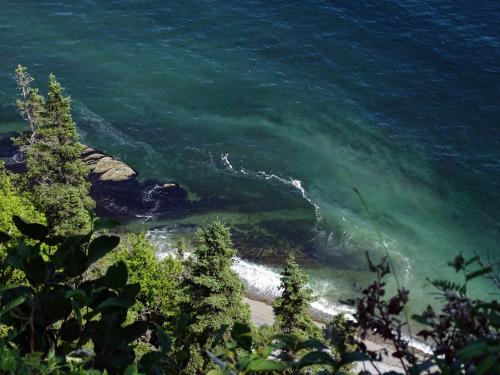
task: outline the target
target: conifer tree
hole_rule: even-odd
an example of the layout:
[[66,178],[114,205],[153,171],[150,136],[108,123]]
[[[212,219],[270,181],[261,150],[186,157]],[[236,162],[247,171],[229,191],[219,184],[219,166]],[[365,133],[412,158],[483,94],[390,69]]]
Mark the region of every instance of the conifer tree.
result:
[[24,67],[19,66],[16,72],[16,77],[22,97],[17,101],[19,110],[30,126],[31,132],[30,138],[24,137],[17,138],[18,143],[25,152],[27,171],[24,179],[27,190],[31,192],[35,204],[44,213],[51,228],[55,228],[55,233],[63,235],[81,233],[88,231],[91,221],[89,212],[95,205],[89,194],[90,183],[86,180],[89,171],[80,157],[83,147],[79,142],[76,127],[71,115],[71,105],[70,98],[64,95],[64,90],[54,75],[50,74],[47,101],[40,95],[36,89],[31,88],[30,84],[33,80]]
[[[308,312],[309,305],[314,299],[312,294],[312,290],[306,287],[308,279],[301,271],[299,266],[296,262],[294,255],[291,252],[288,256],[287,263],[280,276],[282,293],[274,302],[273,306],[273,310],[275,317],[274,330],[282,333],[296,336],[300,340],[305,340],[311,338],[319,339],[323,337],[320,327],[316,326]],[[279,357],[286,362],[292,362],[304,355],[306,351],[288,347],[281,350]],[[293,369],[284,370],[284,374],[289,375],[303,374],[303,370]]]
[[45,110],[45,99],[38,93],[38,89],[31,87],[31,83],[35,80],[27,73],[26,67],[19,65],[18,66],[15,72],[15,77],[20,93],[20,97],[16,102],[19,112],[27,122],[30,129],[30,136],[26,139],[20,139],[19,143],[27,142],[29,144],[33,142],[36,132],[36,128],[42,123]]
[[[179,369],[181,374],[201,374],[206,372],[213,364],[206,354],[205,350],[215,351],[214,340],[224,326],[231,328],[236,322],[243,323],[249,323],[249,307],[243,303],[243,285],[238,276],[231,268],[232,259],[236,252],[232,244],[228,227],[219,222],[215,222],[206,228],[200,230],[198,234],[200,245],[194,250],[194,257],[191,261],[190,268],[183,283],[185,297],[181,307],[184,315],[181,319],[181,325],[178,340],[178,350],[176,358],[180,362]],[[229,331],[226,331],[218,344],[223,344],[229,337]]]
[[312,295],[312,290],[306,287],[307,282],[307,278],[301,271],[299,266],[296,262],[293,254],[289,254],[286,265],[281,274],[281,284],[282,292],[281,296],[276,299],[273,305],[273,309],[275,316],[275,328],[281,332],[287,334],[294,334],[301,338],[314,337],[321,337],[321,332],[314,323],[308,312],[309,305],[314,299]]

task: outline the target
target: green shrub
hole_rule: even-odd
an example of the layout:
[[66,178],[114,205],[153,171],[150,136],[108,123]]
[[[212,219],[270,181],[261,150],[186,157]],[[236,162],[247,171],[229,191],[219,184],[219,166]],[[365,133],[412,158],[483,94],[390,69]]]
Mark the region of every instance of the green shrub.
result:
[[176,344],[175,360],[181,374],[197,374],[204,373],[213,365],[205,350],[215,348],[229,339],[229,331],[221,336],[219,341],[216,337],[223,327],[232,327],[236,322],[245,323],[249,322],[249,313],[248,306],[243,303],[243,285],[237,274],[231,268],[233,258],[236,253],[230,238],[229,228],[220,222],[214,222],[206,228],[201,229],[198,233],[199,246],[194,250],[194,256],[190,262],[184,279],[182,283],[183,292]]
[[124,238],[116,251],[109,255],[113,262],[123,261],[126,265],[128,270],[130,283],[139,283],[140,289],[137,300],[141,306],[137,307],[139,311],[146,310],[151,313],[159,313],[167,317],[171,317],[178,314],[179,302],[179,286],[182,269],[182,263],[171,256],[168,256],[161,260],[157,258],[156,250],[152,244],[148,241],[144,233],[128,233]]
[[[14,216],[14,223],[24,238],[15,241],[6,233],[0,232],[1,243],[8,243],[8,255],[4,265],[18,269],[27,281],[27,285],[4,285],[0,291],[0,322],[9,328],[9,334],[2,340],[7,347],[17,349],[23,364],[36,353],[42,361],[47,361],[54,352],[62,361],[61,365],[68,367],[67,357],[76,352],[86,353],[82,361],[92,368],[118,374],[134,363],[135,357],[132,343],[144,333],[148,322],[138,321],[125,325],[128,309],[136,303],[136,297],[140,291],[140,284],[128,284],[128,271],[124,262],[119,262],[110,266],[104,276],[96,279],[89,279],[84,276],[90,266],[115,248],[120,240],[115,236],[104,236],[94,237],[92,233],[83,236],[63,237],[49,237],[50,229],[40,224],[29,224]],[[49,245],[49,252],[43,252],[41,245]]]

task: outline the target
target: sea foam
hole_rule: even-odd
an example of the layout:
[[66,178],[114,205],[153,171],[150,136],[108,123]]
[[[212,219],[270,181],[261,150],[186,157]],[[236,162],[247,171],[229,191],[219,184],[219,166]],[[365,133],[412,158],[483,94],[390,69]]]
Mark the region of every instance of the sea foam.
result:
[[300,192],[301,195],[314,209],[316,217],[320,220],[320,208],[318,204],[309,196],[305,189],[302,185],[302,181],[295,179],[291,177],[286,178],[270,173],[263,171],[256,171],[258,172],[251,171],[241,166],[239,170],[235,169],[229,160],[229,155],[230,154],[226,153],[221,155],[221,161],[224,168],[233,173],[238,173],[249,178],[269,180],[275,181],[288,186],[292,187]]

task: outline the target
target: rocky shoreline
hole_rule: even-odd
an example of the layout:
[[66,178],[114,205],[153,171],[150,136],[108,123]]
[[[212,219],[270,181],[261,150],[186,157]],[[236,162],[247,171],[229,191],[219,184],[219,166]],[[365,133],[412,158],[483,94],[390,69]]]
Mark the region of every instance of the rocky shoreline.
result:
[[[148,180],[141,181],[137,171],[117,158],[107,154],[90,146],[84,146],[81,158],[89,168],[89,174],[88,178],[91,183],[90,195],[96,201],[96,212],[98,216],[112,217],[125,221],[137,218],[162,217],[175,217],[193,210],[193,203],[189,201],[187,191],[175,182]],[[0,160],[4,161],[7,169],[13,172],[20,173],[25,172],[25,165],[19,149],[14,143],[11,138],[17,134],[10,134],[0,136]]]

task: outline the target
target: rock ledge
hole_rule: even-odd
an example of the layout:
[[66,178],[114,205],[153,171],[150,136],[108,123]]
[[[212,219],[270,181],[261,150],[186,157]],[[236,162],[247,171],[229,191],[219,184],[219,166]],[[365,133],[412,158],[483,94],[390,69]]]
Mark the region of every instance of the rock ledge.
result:
[[97,151],[93,147],[86,146],[82,154],[82,159],[88,166],[91,174],[95,174],[99,175],[98,179],[101,181],[112,181],[116,182],[121,181],[126,181],[134,178],[137,174],[133,169],[123,162],[115,158],[106,155]]

